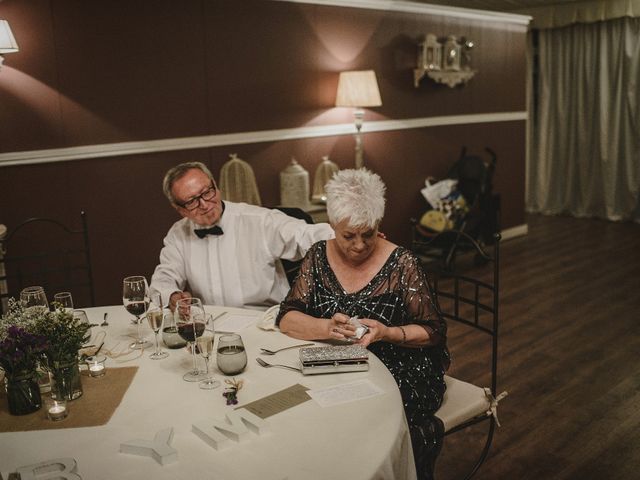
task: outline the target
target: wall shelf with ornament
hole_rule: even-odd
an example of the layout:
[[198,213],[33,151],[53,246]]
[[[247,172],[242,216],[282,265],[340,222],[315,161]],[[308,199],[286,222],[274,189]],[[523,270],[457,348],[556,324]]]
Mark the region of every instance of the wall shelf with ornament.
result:
[[463,37],[459,40],[450,34],[442,44],[434,34],[428,34],[419,45],[417,60],[417,66],[414,70],[414,87],[418,88],[422,79],[426,76],[436,82],[453,88],[458,85],[467,83],[478,71],[471,68],[471,51],[475,43]]

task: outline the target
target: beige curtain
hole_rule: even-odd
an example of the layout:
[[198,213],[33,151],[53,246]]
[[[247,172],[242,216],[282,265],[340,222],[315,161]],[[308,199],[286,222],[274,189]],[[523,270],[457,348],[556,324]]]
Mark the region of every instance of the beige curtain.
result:
[[532,76],[529,90],[530,106],[529,156],[527,166],[527,207],[528,211],[552,214],[567,213],[576,216],[598,217],[613,220],[640,220],[640,19],[626,17],[608,21],[535,31],[531,33],[533,39]]
[[562,2],[557,0],[555,4],[545,6],[519,9],[517,13],[529,15],[533,17],[531,25],[534,28],[556,28],[577,23],[589,23],[609,20],[626,16],[631,17],[640,16],[640,0],[589,0]]

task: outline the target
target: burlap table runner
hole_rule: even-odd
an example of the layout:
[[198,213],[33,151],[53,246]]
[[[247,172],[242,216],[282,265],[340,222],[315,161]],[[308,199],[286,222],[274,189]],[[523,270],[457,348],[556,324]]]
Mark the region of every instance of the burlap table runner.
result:
[[[69,414],[66,418],[60,421],[52,421],[46,418],[46,413],[44,408],[28,415],[16,416],[9,414],[6,393],[3,388],[0,394],[0,432],[12,432],[51,429],[99,426],[107,423],[118,406],[136,374],[138,367],[125,367],[121,368],[109,368],[103,377],[89,377],[86,370],[81,372],[82,379],[83,395],[78,399],[68,402]],[[46,393],[43,397],[50,394]]]

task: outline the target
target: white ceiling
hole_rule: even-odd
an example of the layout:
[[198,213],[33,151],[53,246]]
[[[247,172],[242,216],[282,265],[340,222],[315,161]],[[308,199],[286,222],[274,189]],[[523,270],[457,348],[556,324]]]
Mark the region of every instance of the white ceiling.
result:
[[413,0],[421,3],[425,3],[477,9],[484,10],[492,10],[508,12],[516,11],[522,9],[539,7],[571,3],[577,3],[585,0]]

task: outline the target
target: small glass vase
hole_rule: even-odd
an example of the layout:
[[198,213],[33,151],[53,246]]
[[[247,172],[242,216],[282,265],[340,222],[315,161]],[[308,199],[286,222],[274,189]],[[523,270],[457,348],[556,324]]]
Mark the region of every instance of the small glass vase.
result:
[[42,404],[40,389],[38,383],[38,377],[35,371],[21,372],[5,379],[9,413],[12,415],[25,415],[36,411],[40,409]]
[[68,361],[60,362],[54,362],[51,371],[51,394],[52,398],[60,400],[74,400],[82,396],[83,392],[79,367],[76,359]]

